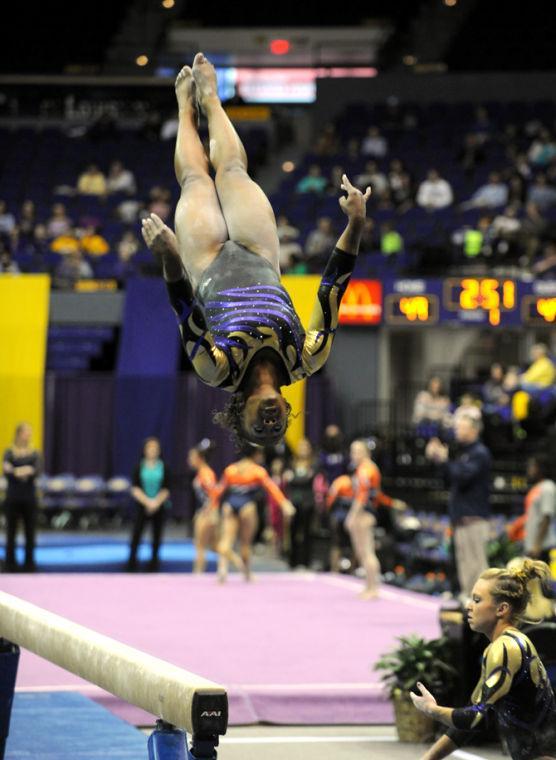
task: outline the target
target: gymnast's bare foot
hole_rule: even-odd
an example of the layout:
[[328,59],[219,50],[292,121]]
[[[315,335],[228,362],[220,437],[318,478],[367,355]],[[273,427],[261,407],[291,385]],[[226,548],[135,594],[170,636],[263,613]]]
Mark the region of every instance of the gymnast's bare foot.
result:
[[368,600],[375,599],[379,598],[379,590],[374,588],[366,588],[361,592],[359,593],[358,597],[363,600]]
[[205,110],[207,105],[211,99],[218,99],[218,93],[216,72],[214,67],[206,58],[203,53],[197,53],[195,57],[192,70],[196,86],[196,91],[197,99],[202,109]]
[[156,257],[161,259],[164,271],[164,276],[167,281],[175,281],[183,277],[183,266],[179,252],[176,236],[172,230],[166,225],[162,221],[156,214],[152,213],[142,220],[142,235],[146,244]]

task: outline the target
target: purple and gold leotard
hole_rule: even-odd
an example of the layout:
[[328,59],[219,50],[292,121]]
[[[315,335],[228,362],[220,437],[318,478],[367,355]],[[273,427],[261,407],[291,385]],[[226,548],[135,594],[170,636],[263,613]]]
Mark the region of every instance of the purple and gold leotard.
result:
[[187,278],[168,284],[170,300],[178,319],[183,344],[197,374],[204,383],[232,392],[237,390],[254,355],[262,349],[271,349],[281,357],[284,370],[284,384],[290,384],[309,376],[322,367],[328,358],[338,322],[339,305],[356,261],[355,256],[335,248],[327,264],[320,285],[307,332],[303,328],[289,295],[281,283],[278,274],[265,258],[232,241],[227,241],[213,263],[205,270],[195,291]]

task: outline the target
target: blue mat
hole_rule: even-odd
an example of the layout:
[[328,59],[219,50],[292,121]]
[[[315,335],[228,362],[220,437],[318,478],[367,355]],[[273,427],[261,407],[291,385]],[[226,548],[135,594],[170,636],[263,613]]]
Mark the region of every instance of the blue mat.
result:
[[[123,572],[129,555],[129,546],[126,541],[119,539],[87,539],[83,537],[68,538],[64,540],[59,535],[48,537],[36,546],[35,559],[39,572]],[[192,572],[195,555],[194,544],[190,541],[163,542],[159,555],[161,572]],[[147,563],[151,557],[150,544],[141,543],[138,553],[138,563]],[[212,572],[216,571],[217,556],[212,552],[207,552],[207,571]],[[19,545],[16,549],[16,558],[19,565],[24,563],[24,549]],[[5,557],[5,545],[0,547],[0,559]]]
[[5,760],[106,760],[147,760],[147,737],[127,723],[113,715],[104,708],[80,694],[70,692],[16,693],[13,706],[10,730],[7,742]]

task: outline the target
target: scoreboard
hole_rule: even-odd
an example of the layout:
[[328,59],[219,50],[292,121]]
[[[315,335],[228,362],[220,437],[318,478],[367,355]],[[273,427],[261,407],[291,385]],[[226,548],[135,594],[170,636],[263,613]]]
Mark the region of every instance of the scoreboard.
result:
[[[340,310],[340,322],[351,324],[381,324],[397,326],[455,325],[503,327],[538,326],[556,325],[556,280],[523,281],[510,278],[490,278],[451,277],[442,279],[389,279],[381,282],[369,280],[359,280],[349,285]],[[372,306],[374,319],[357,320],[357,313],[364,313],[363,304],[358,303],[362,295],[373,293]]]

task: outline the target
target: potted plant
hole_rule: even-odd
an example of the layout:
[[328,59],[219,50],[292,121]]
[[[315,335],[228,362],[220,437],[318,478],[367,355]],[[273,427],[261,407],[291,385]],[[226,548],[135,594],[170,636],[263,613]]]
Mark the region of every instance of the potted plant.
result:
[[417,691],[417,682],[421,682],[441,702],[448,697],[458,673],[453,664],[455,659],[454,642],[445,637],[430,640],[426,640],[414,634],[397,638],[400,644],[397,648],[383,655],[373,667],[384,672],[381,679],[385,684],[394,705],[396,724],[399,740],[403,742],[429,742],[434,736],[434,721],[416,710],[407,693],[412,690]]

